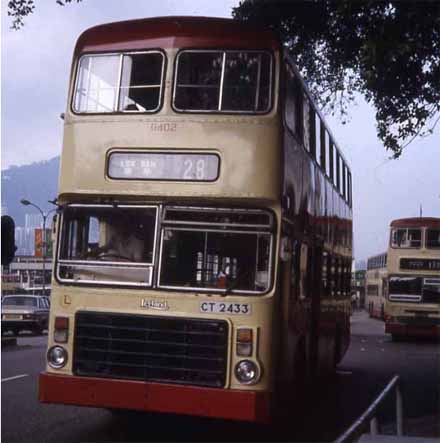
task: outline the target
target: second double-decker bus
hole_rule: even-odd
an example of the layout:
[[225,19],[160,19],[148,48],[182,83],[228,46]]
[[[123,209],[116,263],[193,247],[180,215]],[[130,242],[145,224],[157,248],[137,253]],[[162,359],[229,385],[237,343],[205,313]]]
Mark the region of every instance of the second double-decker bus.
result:
[[388,250],[389,293],[385,305],[386,319],[385,331],[395,339],[410,336],[440,337],[440,218],[419,217],[395,220],[391,222],[390,231],[390,242]]
[[366,304],[366,308],[370,316],[376,318],[384,320],[385,318],[385,303],[387,292],[387,253],[383,253],[378,255],[368,258],[365,284]]
[[350,277],[352,254],[352,201],[350,169],[291,59],[272,32],[226,19],[167,17],[108,24],[86,30],[78,40],[74,53],[62,151],[51,306],[46,371],[40,376],[39,397],[42,402],[177,413],[268,423],[286,398],[292,405],[301,403],[297,393],[310,377],[334,370],[349,345]]

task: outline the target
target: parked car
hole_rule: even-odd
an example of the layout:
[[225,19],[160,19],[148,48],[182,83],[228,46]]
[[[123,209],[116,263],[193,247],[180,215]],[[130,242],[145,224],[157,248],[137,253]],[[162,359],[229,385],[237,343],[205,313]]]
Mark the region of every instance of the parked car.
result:
[[45,296],[18,295],[3,296],[1,308],[1,318],[2,332],[11,331],[16,335],[21,331],[31,331],[37,334],[41,334],[48,327],[50,303],[49,298]]

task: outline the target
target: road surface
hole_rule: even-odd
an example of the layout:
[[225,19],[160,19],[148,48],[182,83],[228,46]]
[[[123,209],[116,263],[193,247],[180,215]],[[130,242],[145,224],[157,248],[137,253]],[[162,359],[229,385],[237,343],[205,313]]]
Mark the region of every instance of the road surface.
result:
[[[19,336],[16,347],[3,347],[2,352],[2,441],[6,443],[43,442],[53,442],[194,441],[332,441],[361,414],[394,374],[400,374],[403,381],[405,414],[408,431],[415,432],[429,418],[430,429],[425,432],[432,433],[433,417],[440,412],[439,382],[440,378],[440,349],[437,343],[417,341],[393,343],[383,332],[383,323],[370,318],[362,311],[352,316],[352,336],[350,348],[335,376],[316,385],[315,392],[311,393],[301,409],[303,413],[293,418],[282,428],[275,429],[239,423],[228,423],[223,421],[164,415],[136,414],[128,418],[115,417],[106,410],[57,405],[41,405],[37,399],[37,386],[38,374],[44,367],[47,337]],[[381,419],[388,429],[393,418],[393,404],[388,404]]]

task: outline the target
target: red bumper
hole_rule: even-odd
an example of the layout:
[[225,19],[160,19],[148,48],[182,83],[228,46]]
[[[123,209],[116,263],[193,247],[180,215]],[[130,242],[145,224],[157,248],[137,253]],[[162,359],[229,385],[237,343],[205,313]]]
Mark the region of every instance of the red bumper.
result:
[[266,392],[230,390],[175,385],[126,380],[57,375],[41,372],[39,382],[39,400],[44,403],[58,403],[94,407],[125,409],[182,414],[267,423],[271,421],[270,405],[270,394]]
[[393,323],[387,322],[385,325],[385,333],[401,336],[426,337],[436,337],[440,338],[440,326],[420,326],[408,325],[397,323]]

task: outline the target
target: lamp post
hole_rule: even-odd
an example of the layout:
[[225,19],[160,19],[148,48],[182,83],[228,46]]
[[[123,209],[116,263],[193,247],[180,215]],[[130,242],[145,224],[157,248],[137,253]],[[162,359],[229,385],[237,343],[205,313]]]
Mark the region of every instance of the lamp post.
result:
[[42,261],[43,269],[43,281],[42,285],[43,289],[43,295],[45,295],[45,272],[46,250],[46,222],[48,215],[56,210],[57,209],[54,209],[46,213],[44,213],[42,209],[40,207],[26,199],[21,199],[20,202],[25,206],[32,206],[36,208],[40,213],[43,219],[43,240],[42,244],[43,248],[43,263]]

